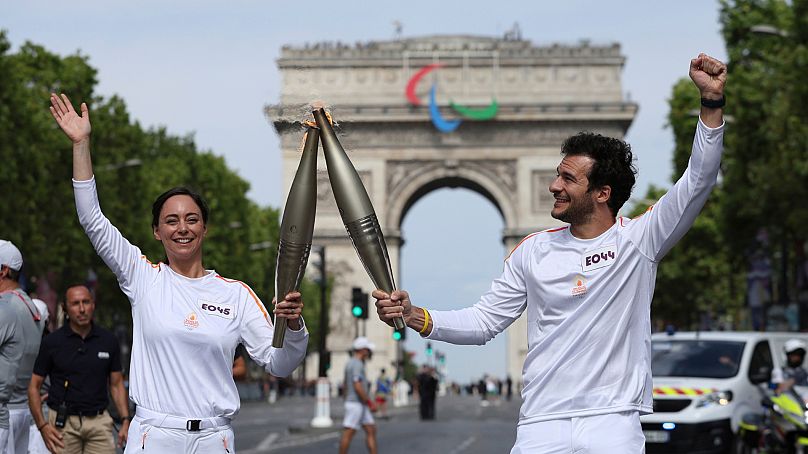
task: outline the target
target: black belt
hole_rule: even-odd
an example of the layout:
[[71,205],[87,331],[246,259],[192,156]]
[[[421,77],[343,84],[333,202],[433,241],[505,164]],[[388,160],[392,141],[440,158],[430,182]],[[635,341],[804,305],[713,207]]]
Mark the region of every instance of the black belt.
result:
[[91,417],[102,415],[106,410],[104,409],[100,409],[102,410],[79,411],[68,411],[68,415],[72,416]]
[[[81,410],[83,411],[70,410],[66,413],[70,416],[92,417],[102,415],[107,409],[101,409],[97,410]],[[49,409],[57,413],[58,409],[49,405],[48,404]]]

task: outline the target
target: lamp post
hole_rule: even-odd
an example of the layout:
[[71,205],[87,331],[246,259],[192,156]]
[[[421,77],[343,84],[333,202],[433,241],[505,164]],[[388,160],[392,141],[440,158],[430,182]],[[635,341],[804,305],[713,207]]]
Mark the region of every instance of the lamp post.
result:
[[319,264],[320,278],[321,302],[319,324],[320,333],[318,339],[318,378],[316,390],[316,400],[315,415],[311,422],[312,427],[322,428],[333,427],[333,422],[330,415],[330,385],[327,377],[328,357],[330,356],[326,349],[326,338],[328,331],[328,306],[326,302],[327,294],[326,253],[324,244],[319,246]]
[[327,295],[327,283],[325,246],[319,246],[319,257],[320,261],[319,265],[320,277],[319,281],[321,294],[320,297],[321,302],[319,323],[320,329],[320,333],[318,345],[318,354],[319,358],[318,371],[318,377],[322,378],[327,376],[327,367],[326,338],[328,331],[328,326],[329,320],[328,316]]

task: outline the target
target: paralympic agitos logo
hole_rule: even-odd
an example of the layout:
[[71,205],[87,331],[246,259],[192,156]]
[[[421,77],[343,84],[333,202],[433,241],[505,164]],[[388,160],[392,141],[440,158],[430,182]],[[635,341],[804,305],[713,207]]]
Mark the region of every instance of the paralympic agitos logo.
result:
[[[451,132],[457,129],[464,119],[475,120],[489,120],[496,116],[498,109],[498,105],[496,99],[492,98],[491,103],[486,107],[477,109],[462,105],[457,104],[453,101],[450,101],[450,107],[462,117],[461,119],[447,119],[442,116],[436,101],[436,84],[433,83],[429,92],[429,111],[431,120],[434,126],[441,132]],[[426,66],[417,71],[410,79],[406,85],[405,94],[408,101],[415,106],[421,106],[422,102],[417,96],[415,92],[417,86],[420,80],[429,73],[443,66],[441,63],[435,63]]]

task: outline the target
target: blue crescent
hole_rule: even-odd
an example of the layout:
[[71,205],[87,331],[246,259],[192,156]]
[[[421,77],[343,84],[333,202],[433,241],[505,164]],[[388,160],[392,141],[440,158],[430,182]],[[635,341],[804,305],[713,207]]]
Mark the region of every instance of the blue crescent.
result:
[[433,84],[430,91],[429,108],[430,116],[434,126],[441,132],[452,132],[458,128],[462,121],[461,119],[453,120],[447,120],[442,117],[436,102],[436,85]]

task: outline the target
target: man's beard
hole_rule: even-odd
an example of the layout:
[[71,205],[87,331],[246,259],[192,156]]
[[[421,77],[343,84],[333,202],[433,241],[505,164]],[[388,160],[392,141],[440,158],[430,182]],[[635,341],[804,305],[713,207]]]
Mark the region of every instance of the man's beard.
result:
[[584,196],[577,200],[570,199],[570,201],[566,210],[556,215],[551,212],[551,216],[554,218],[571,225],[579,225],[587,223],[591,218],[594,212],[595,204],[594,200],[589,196],[590,192],[588,190]]

